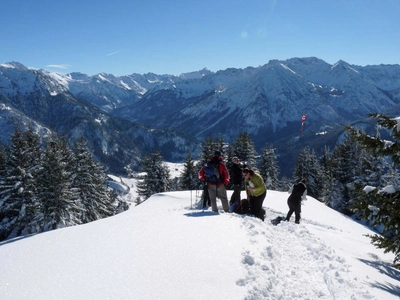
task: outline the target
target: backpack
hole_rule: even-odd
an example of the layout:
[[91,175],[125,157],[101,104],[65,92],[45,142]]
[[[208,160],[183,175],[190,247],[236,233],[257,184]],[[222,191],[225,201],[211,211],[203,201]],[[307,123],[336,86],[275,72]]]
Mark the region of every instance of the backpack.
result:
[[232,204],[230,208],[231,212],[239,214],[250,214],[250,204],[249,200],[245,199],[242,199],[240,202],[238,201]]
[[222,183],[223,181],[223,179],[219,171],[219,163],[212,162],[208,162],[204,167],[204,171],[206,180],[208,183],[217,184]]

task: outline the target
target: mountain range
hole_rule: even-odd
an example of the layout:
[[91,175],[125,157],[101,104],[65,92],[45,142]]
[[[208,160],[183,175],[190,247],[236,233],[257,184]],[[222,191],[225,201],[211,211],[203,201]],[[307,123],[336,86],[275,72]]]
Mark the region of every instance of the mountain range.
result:
[[[332,65],[314,57],[302,58],[292,58],[284,61],[272,60],[263,66],[240,69],[231,68],[215,72],[205,69],[180,75],[134,74],[120,77],[103,73],[91,76],[80,73],[61,75],[43,70],[36,70],[15,62],[0,64],[0,121],[2,125],[1,140],[7,142],[16,122],[23,124],[31,123],[44,133],[51,128],[71,139],[82,135],[88,140],[96,156],[115,174],[125,174],[129,169],[137,170],[142,156],[156,147],[167,161],[178,161],[184,159],[189,148],[195,155],[205,137],[221,137],[228,142],[234,142],[239,133],[246,131],[252,139],[258,152],[269,143],[275,147],[282,175],[290,176],[300,148],[308,144],[318,152],[326,145],[333,147],[344,130],[342,124],[369,124],[367,113],[384,113],[390,116],[400,112],[400,65],[355,66],[341,60]],[[300,131],[302,114],[307,114],[304,130]]]

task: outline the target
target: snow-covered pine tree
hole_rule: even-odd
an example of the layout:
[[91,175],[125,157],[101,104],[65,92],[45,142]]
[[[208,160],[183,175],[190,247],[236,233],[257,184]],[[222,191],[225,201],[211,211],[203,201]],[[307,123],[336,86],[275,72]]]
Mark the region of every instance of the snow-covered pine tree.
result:
[[106,183],[106,175],[101,165],[95,161],[91,153],[87,150],[88,148],[87,142],[81,137],[75,141],[73,150],[75,159],[74,175],[73,186],[77,191],[79,195],[79,201],[82,206],[82,215],[80,216],[82,223],[86,223],[114,215],[116,211],[111,197],[111,193]]
[[184,161],[184,167],[180,177],[180,188],[183,190],[196,190],[200,188],[201,184],[198,178],[198,171],[195,165],[195,162],[192,157],[191,151],[189,150]]
[[359,196],[360,190],[367,186],[374,186],[378,188],[382,188],[382,176],[383,172],[387,165],[384,159],[373,153],[368,152],[361,145],[360,152],[358,160],[359,166],[359,174],[355,178],[353,182],[348,184],[349,188],[350,188],[349,193],[350,199],[349,206],[353,200]]
[[254,144],[247,131],[244,131],[239,133],[234,146],[234,152],[235,154],[241,161],[246,162],[246,166],[253,168],[256,166],[256,161],[257,153],[254,147]]
[[329,193],[331,190],[333,182],[332,177],[333,179],[333,171],[332,154],[330,148],[326,146],[320,158],[320,164],[322,169],[323,175],[323,189],[321,192],[321,200],[326,203],[326,197]]
[[372,243],[379,248],[383,248],[385,252],[390,252],[395,253],[394,266],[400,269],[400,180],[398,177],[398,167],[400,164],[400,118],[391,118],[387,116],[379,114],[371,114],[370,117],[374,118],[381,127],[391,132],[392,140],[384,140],[376,136],[370,136],[352,127],[345,127],[362,146],[366,150],[378,156],[389,158],[396,167],[395,175],[390,184],[381,188],[373,187],[365,187],[364,194],[359,196],[353,204],[352,209],[362,213],[364,218],[372,221],[374,225],[384,226],[380,235],[370,235]]
[[231,144],[226,144],[225,147],[224,158],[226,159],[226,163],[225,164],[228,170],[230,171],[232,167],[233,164],[232,159],[235,155],[236,156],[234,152],[234,146]]
[[38,177],[39,190],[38,197],[41,204],[41,212],[40,221],[43,231],[47,231],[60,228],[81,224],[80,216],[82,215],[82,208],[78,200],[78,190],[73,188],[74,176],[74,163],[75,159],[72,151],[69,147],[65,138],[61,138],[53,131],[46,140],[46,147],[43,154],[43,170]]
[[[4,185],[4,181],[6,177],[7,164],[6,159],[6,155],[8,150],[5,146],[5,145],[0,143],[0,187]],[[1,195],[0,198],[1,200]],[[1,187],[0,189],[1,191]]]
[[141,169],[145,174],[139,177],[139,180],[137,184],[137,189],[138,195],[142,197],[146,200],[147,199],[154,194],[169,191],[171,186],[170,179],[170,172],[168,166],[163,164],[163,159],[159,151],[154,150],[151,155],[146,155],[142,162]]
[[220,151],[224,157],[223,149],[225,144],[223,139],[221,138],[216,138],[214,141],[212,137],[206,137],[204,141],[201,145],[199,160],[196,166],[197,171],[199,171],[209,160],[213,155],[215,151]]
[[384,170],[387,168],[387,164],[383,158],[376,155],[376,154],[369,152],[362,148],[359,159],[360,167],[361,172],[358,177],[354,183],[354,185],[362,187],[369,185],[378,187],[382,187],[382,178]]
[[306,178],[308,182],[307,185],[307,194],[319,200],[323,187],[323,172],[321,166],[314,150],[311,150],[307,145],[300,153],[294,170],[293,177],[295,182],[299,182],[302,178]]
[[279,182],[278,190],[280,191],[287,192],[291,188],[293,184],[292,180],[285,176],[283,176]]
[[211,137],[206,137],[204,141],[201,145],[201,150],[198,167],[200,167],[204,165],[213,155],[215,151],[219,151],[223,154],[224,145],[224,141],[222,138],[218,138],[214,139]]
[[212,156],[215,150],[213,141],[211,137],[206,137],[204,141],[201,144],[199,162],[200,166],[204,165]]
[[267,187],[267,189],[274,190],[278,190],[279,182],[278,175],[279,177],[279,170],[278,163],[274,148],[272,145],[264,147],[262,152],[260,161],[259,165],[259,169],[261,176],[262,176]]
[[37,177],[42,171],[42,147],[41,138],[38,133],[35,132],[32,126],[28,125],[28,130],[24,132],[28,147],[27,151],[29,154],[29,158],[31,167],[29,170],[30,176],[32,176],[31,187],[31,196],[30,200],[25,207],[25,219],[20,223],[25,224],[21,232],[22,235],[39,232],[40,228],[37,222],[37,216],[39,212],[40,204],[37,198]]
[[26,132],[22,131],[20,127],[17,127],[11,138],[11,145],[6,153],[4,162],[6,165],[3,179],[3,183],[0,187],[0,240],[14,237],[25,234],[36,232],[37,228],[35,222],[39,203],[36,198],[37,192],[37,185],[36,178],[41,169],[39,136],[33,130],[30,126]]
[[330,182],[328,183],[329,187],[329,189],[328,194],[324,196],[323,200],[324,200],[325,204],[333,209],[341,212],[346,211],[347,211],[348,201],[345,201],[344,197],[345,191],[345,186],[337,179],[333,177],[332,177]]
[[359,159],[362,155],[362,149],[360,145],[352,135],[346,133],[342,142],[336,145],[336,146],[331,157],[332,174],[331,181],[327,184],[331,186],[331,191],[324,197],[326,205],[343,213],[349,214],[348,205],[354,190],[354,182],[357,181],[361,173],[362,173],[361,166]]

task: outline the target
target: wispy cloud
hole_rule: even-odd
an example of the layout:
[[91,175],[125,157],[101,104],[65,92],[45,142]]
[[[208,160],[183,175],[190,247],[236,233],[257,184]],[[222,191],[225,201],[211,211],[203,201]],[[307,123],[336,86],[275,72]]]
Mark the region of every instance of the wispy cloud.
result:
[[50,65],[46,65],[47,68],[65,69],[67,69],[71,66],[67,64],[52,64]]
[[113,52],[106,55],[108,56],[111,56],[116,54],[120,52],[119,51],[115,51],[117,52]]

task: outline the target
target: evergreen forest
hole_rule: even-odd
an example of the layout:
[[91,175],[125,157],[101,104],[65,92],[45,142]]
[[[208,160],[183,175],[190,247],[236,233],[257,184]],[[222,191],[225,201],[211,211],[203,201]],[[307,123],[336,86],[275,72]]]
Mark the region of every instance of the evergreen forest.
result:
[[1,145],[0,152],[0,241],[3,240],[65,227],[83,224],[113,215],[120,211],[127,209],[127,204],[120,200],[107,185],[107,177],[102,167],[94,158],[87,148],[87,144],[83,138],[77,139],[71,149],[68,144],[66,139],[52,132],[43,140],[30,126],[25,132],[17,127],[11,138],[9,145]]

